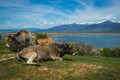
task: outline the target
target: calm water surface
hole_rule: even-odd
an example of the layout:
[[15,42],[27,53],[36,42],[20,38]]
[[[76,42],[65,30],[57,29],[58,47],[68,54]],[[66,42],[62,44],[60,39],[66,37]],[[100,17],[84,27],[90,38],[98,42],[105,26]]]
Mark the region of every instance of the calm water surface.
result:
[[67,42],[76,42],[83,41],[88,44],[92,44],[94,47],[99,48],[112,48],[118,46],[120,46],[120,34],[103,34],[99,35],[81,35],[67,36],[63,35],[61,36],[57,35],[59,36],[50,36],[53,38],[58,42],[63,41],[61,40],[65,40]]
[[[88,44],[92,44],[94,47],[99,48],[112,48],[118,46],[120,46],[120,33],[115,33],[117,34],[99,34],[95,35],[91,34],[77,35],[68,36],[64,35],[60,35],[50,36],[50,37],[54,38],[56,42],[60,42],[64,40],[66,41],[64,42],[76,42],[83,41]],[[2,36],[2,38],[6,38],[6,36],[9,36],[5,34],[0,36]]]

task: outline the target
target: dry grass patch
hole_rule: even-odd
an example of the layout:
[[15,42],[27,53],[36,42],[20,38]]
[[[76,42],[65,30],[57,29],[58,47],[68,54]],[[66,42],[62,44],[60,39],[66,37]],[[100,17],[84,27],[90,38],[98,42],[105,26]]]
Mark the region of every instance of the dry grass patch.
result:
[[75,76],[79,76],[83,77],[88,75],[90,73],[88,72],[93,73],[98,73],[99,70],[103,68],[101,65],[92,64],[82,63],[74,63],[72,64],[71,65],[71,69],[70,70],[74,71],[72,75]]
[[32,70],[26,73],[26,75],[25,79],[27,79],[31,77],[31,78],[35,78],[34,77],[39,80],[39,79],[52,80],[61,80],[64,76],[68,74],[67,71],[67,69],[62,69],[54,68],[50,68],[43,66],[41,67],[39,67],[35,69],[34,67],[34,70]]
[[70,68],[53,68],[42,66],[35,69],[34,67],[34,71],[32,68],[31,72],[28,68],[29,71],[27,71],[25,79],[26,78],[27,79],[31,77],[32,78],[34,79],[34,77],[39,80],[39,79],[52,80],[61,80],[65,78],[66,76],[79,77],[77,76],[82,77],[83,77],[83,78],[87,76],[89,77],[90,72],[91,74],[94,73],[92,74],[97,73],[98,73],[100,69],[104,68],[100,65],[93,64],[81,63],[74,63],[70,65]]
[[16,54],[3,54],[1,55],[0,56],[0,61],[3,61],[9,59],[15,58]]

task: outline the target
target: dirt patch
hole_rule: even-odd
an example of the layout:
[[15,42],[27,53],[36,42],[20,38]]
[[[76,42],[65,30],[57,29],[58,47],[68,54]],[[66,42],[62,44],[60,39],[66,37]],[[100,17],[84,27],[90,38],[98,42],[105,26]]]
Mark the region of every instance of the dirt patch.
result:
[[15,58],[16,55],[14,54],[3,54],[5,55],[0,55],[0,61],[5,61],[6,60]]
[[89,72],[96,73],[101,69],[104,68],[100,65],[93,64],[81,63],[75,63],[71,64],[71,69],[69,69],[74,71],[72,75],[74,76],[74,75],[78,76],[82,76],[82,77],[86,76]]

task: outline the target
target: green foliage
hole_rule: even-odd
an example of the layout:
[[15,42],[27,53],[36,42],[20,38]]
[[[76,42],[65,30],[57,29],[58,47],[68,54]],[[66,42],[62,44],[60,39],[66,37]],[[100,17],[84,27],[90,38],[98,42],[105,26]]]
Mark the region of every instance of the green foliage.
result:
[[107,57],[109,57],[111,54],[111,49],[107,48],[105,48],[101,51],[101,55]]
[[113,49],[112,52],[111,56],[114,57],[120,57],[120,47],[117,47]]
[[99,56],[112,57],[120,57],[120,47],[112,48],[114,49],[107,48],[99,49],[93,48],[91,44],[87,44],[81,41],[79,42],[73,43],[73,46],[75,50],[77,53],[77,55],[84,56],[86,55],[91,56]]
[[108,57],[120,57],[120,47],[117,47],[112,49],[106,48],[104,48],[101,52],[100,54],[103,56]]
[[74,43],[74,45],[75,51],[76,51],[78,55],[83,55],[81,56],[88,55],[93,55],[92,52],[93,47],[92,46],[91,44],[87,44],[81,41],[79,42]]
[[40,38],[45,39],[43,38],[48,38],[47,34],[46,33],[42,34],[44,33],[36,33],[36,37],[37,39]]

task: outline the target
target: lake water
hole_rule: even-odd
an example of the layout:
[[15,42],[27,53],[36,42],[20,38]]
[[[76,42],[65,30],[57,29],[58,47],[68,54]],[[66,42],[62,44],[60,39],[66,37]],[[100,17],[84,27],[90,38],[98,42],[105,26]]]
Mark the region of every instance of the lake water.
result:
[[[88,44],[92,44],[94,46],[92,47],[101,48],[114,48],[112,47],[120,46],[120,33],[115,33],[117,34],[113,33],[115,34],[95,34],[97,35],[93,34],[89,34],[77,35],[67,36],[69,35],[59,35],[49,36],[53,38],[54,38],[56,42],[60,42],[64,40],[66,41],[64,42],[78,42],[82,41]],[[5,34],[0,35],[3,37],[1,38],[6,38],[6,36],[9,36]]]
[[58,42],[63,41],[61,40],[65,40],[67,42],[77,42],[82,41],[88,44],[92,44],[94,46],[92,47],[101,48],[112,48],[118,46],[120,46],[120,34],[102,34],[98,35],[100,34],[96,35],[86,34],[88,35],[78,35],[68,36],[64,35],[60,36],[61,35],[51,36],[53,38]]

